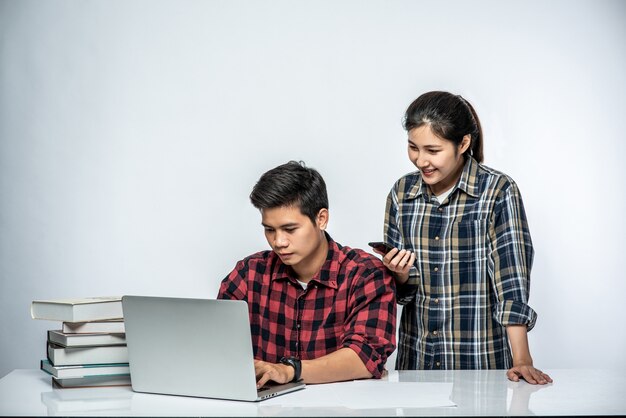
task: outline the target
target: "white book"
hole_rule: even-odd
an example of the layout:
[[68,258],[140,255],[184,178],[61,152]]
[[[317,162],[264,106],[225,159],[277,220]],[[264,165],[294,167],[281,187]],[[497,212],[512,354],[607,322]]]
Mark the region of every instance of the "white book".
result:
[[31,318],[38,319],[51,320],[69,322],[82,322],[111,319],[123,318],[123,313],[121,299],[120,297],[90,297],[92,298],[68,299],[46,300],[36,300],[31,303]]
[[58,330],[48,330],[48,341],[66,347],[94,346],[117,345],[121,345],[126,344],[125,333],[90,333],[76,334],[64,333]]
[[73,387],[86,387],[109,386],[131,386],[131,380],[130,375],[120,376],[119,374],[114,376],[97,376],[78,378],[58,379],[52,376],[53,384],[66,388]]
[[41,360],[40,365],[40,369],[55,377],[60,379],[67,378],[79,378],[91,376],[130,375],[129,363],[101,364],[90,364],[70,366],[55,366],[48,360]]
[[53,365],[58,366],[92,364],[125,363],[129,362],[128,350],[126,345],[106,346],[82,347],[63,347],[52,343],[48,343],[48,358]]
[[67,333],[125,333],[125,325],[122,319],[110,320],[87,322],[63,322],[62,332]]

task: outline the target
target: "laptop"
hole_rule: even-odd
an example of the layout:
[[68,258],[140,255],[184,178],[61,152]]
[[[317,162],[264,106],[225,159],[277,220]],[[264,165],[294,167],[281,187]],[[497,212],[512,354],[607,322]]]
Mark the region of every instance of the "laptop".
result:
[[132,389],[138,392],[249,401],[259,401],[304,388],[304,382],[294,382],[280,385],[271,383],[257,391],[248,308],[246,301],[173,298],[137,296],[123,296],[122,301],[131,375]]

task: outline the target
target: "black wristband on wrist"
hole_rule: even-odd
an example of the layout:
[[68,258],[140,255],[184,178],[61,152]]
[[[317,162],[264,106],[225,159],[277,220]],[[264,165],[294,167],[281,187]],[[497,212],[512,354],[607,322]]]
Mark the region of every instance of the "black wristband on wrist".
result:
[[295,357],[283,357],[280,359],[280,363],[291,366],[294,368],[294,377],[291,382],[296,382],[300,380],[301,374],[301,360]]

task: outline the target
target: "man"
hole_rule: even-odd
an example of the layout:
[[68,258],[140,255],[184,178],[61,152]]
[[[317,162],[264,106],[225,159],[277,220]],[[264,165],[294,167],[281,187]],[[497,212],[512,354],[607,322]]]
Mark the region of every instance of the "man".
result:
[[261,213],[266,238],[272,250],[256,253],[238,262],[234,270],[222,281],[218,298],[246,300],[249,308],[258,387],[269,381],[284,383],[301,379],[306,383],[319,383],[366,378],[381,378],[386,360],[395,347],[396,311],[394,280],[378,258],[361,250],[340,246],[325,232],[329,217],[327,192],[324,180],[317,171],[292,160],[263,174],[250,195],[251,202]]

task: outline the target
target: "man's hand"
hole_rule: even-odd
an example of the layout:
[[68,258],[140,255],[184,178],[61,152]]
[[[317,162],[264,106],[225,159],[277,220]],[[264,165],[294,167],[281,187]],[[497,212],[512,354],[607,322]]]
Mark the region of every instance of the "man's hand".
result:
[[257,384],[257,388],[261,388],[270,380],[280,384],[287,383],[294,379],[295,372],[294,368],[288,365],[270,363],[259,360],[254,360]]
[[522,378],[532,385],[537,384],[542,385],[553,382],[549,375],[545,374],[540,370],[531,365],[521,365],[519,366],[515,366],[507,371],[507,376],[509,380],[517,382]]

